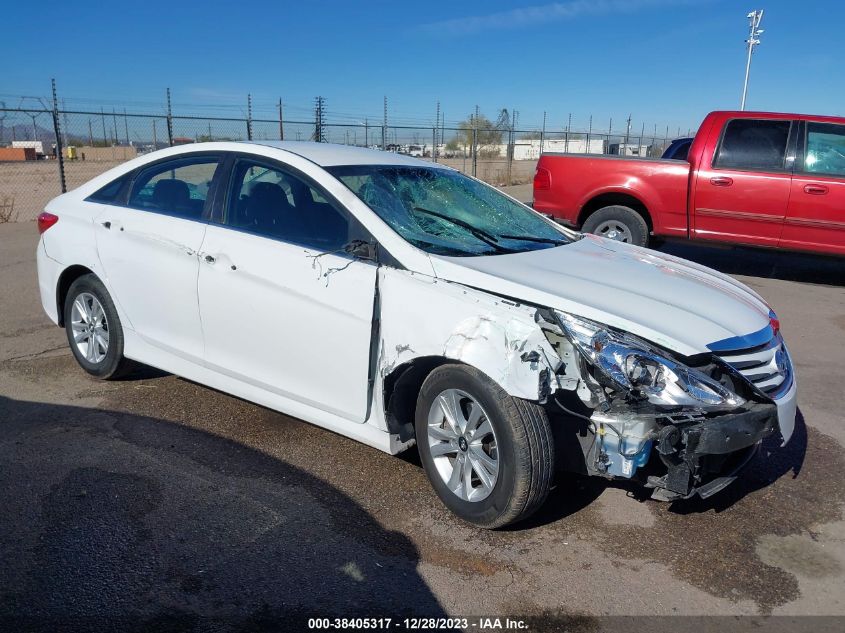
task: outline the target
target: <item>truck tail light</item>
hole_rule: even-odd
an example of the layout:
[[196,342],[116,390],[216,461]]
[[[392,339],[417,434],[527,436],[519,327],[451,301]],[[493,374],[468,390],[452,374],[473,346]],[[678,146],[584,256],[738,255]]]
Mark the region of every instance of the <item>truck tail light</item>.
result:
[[534,190],[547,190],[551,188],[551,173],[546,169],[539,166],[536,170],[533,183]]
[[42,234],[48,229],[58,222],[59,217],[53,214],[49,213],[45,211],[40,214],[37,218],[38,229],[40,234]]

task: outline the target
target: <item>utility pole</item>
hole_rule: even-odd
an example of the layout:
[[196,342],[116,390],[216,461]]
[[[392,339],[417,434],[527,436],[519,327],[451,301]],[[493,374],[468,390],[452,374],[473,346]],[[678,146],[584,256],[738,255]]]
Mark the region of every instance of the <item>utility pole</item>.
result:
[[746,101],[751,61],[753,52],[755,46],[760,44],[759,35],[764,32],[759,26],[763,16],[763,9],[750,12],[747,16],[750,26],[749,37],[746,41],[747,47],[747,57],[744,82],[740,108],[740,110],[745,110]]
[[278,103],[279,117],[279,129],[280,141],[284,141],[283,117],[283,108],[282,99],[280,98]]
[[325,142],[324,117],[325,99],[319,95],[315,100],[315,125],[314,140],[317,142]]

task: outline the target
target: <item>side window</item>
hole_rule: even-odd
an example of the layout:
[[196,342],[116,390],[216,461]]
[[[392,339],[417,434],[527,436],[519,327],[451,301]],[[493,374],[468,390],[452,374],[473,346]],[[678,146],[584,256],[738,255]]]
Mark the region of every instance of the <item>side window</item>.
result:
[[808,122],[807,127],[806,148],[804,162],[804,172],[838,176],[845,176],[845,125]]
[[227,207],[227,225],[262,235],[327,251],[340,250],[349,240],[349,220],[322,196],[318,191],[302,180],[279,169],[245,160],[236,162],[232,180],[232,187]]
[[714,167],[756,170],[780,170],[784,168],[784,162],[791,121],[771,120],[736,119],[728,122],[714,163]]
[[129,180],[130,174],[126,174],[114,180],[92,194],[86,199],[89,201],[103,203],[112,203],[116,202],[118,197],[127,181]]
[[129,199],[129,205],[136,208],[165,213],[191,219],[200,219],[216,168],[219,162],[217,157],[197,156],[160,163],[140,172],[133,183]]

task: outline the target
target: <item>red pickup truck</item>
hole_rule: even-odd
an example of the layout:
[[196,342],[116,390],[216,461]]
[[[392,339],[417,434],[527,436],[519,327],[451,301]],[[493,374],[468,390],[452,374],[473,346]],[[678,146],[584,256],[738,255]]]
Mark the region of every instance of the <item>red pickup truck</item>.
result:
[[570,226],[618,240],[646,246],[652,236],[705,240],[845,255],[845,118],[774,113],[727,111],[709,113],[698,130],[685,161],[588,155],[542,154],[534,177],[534,208]]

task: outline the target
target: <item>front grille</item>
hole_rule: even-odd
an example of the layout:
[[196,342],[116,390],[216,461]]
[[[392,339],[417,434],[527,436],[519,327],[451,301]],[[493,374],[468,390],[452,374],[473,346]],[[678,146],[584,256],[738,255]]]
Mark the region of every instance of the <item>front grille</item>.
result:
[[773,398],[777,398],[790,388],[792,381],[792,364],[780,334],[776,334],[767,342],[756,346],[743,349],[729,350],[720,350],[717,356],[735,369],[761,391]]

